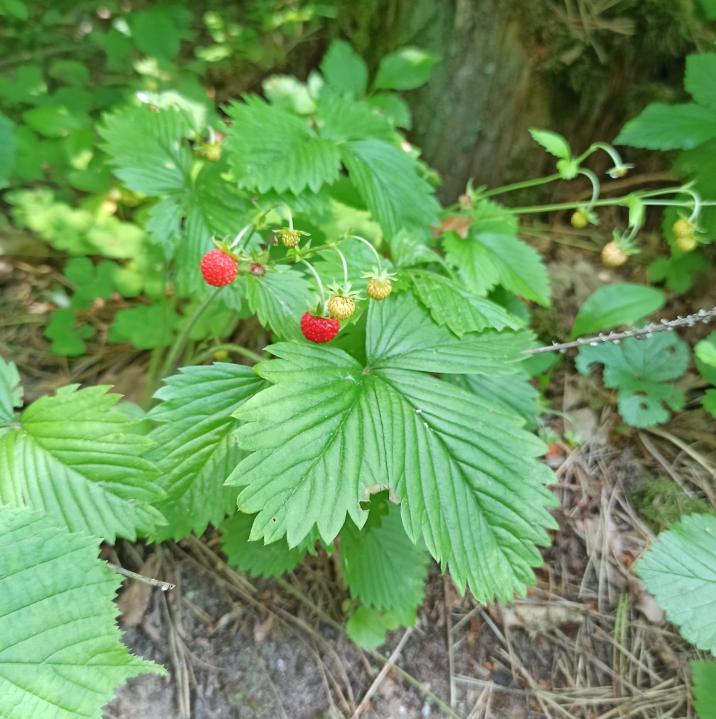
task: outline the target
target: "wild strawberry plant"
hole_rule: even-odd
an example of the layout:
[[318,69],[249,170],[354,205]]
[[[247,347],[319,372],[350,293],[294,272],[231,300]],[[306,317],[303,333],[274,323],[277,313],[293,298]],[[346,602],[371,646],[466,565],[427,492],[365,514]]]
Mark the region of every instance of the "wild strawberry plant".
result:
[[[269,576],[288,570],[317,548],[339,552],[342,578],[348,590],[347,629],[365,645],[381,643],[385,630],[414,622],[431,556],[463,592],[468,589],[482,603],[525,595],[555,525],[551,470],[539,460],[546,448],[535,432],[539,410],[525,360],[538,349],[527,303],[550,306],[549,276],[539,252],[519,237],[519,215],[571,208],[575,227],[596,223],[600,206],[625,208],[624,228],[615,232],[611,251],[632,255],[649,206],[680,206],[693,227],[704,203],[690,185],[605,199],[588,160],[603,150],[615,161],[609,175],[620,178],[629,168],[611,146],[599,143],[576,155],[562,136],[536,129],[532,136],[557,159],[555,174],[494,189],[469,187],[456,206],[441,209],[434,192],[435,175],[401,133],[410,116],[396,91],[420,85],[435,59],[411,47],[384,58],[374,78],[346,43],[336,42],[307,82],[275,78],[265,83],[265,97],[249,94],[225,106],[225,117],[192,114],[183,101],[144,95],[104,115],[99,130],[112,172],[138,200],[134,218],[152,239],[163,295],[183,312],[168,347],[155,354],[148,386],[160,385],[148,412],[140,417],[104,387],[67,387],[24,407],[17,368],[0,361],[0,493],[3,546],[0,573],[9,589],[0,600],[0,619],[35,607],[17,640],[0,649],[0,706],[11,716],[97,716],[110,688],[130,674],[153,669],[122,650],[105,606],[116,585],[91,553],[92,538],[178,539],[218,525],[229,561],[246,571]],[[678,404],[659,382],[673,378],[658,361],[641,375],[634,369],[636,348],[598,344],[580,361],[604,363],[620,391],[639,395],[638,402]],[[658,307],[661,297],[628,289],[631,300],[594,301],[577,319],[576,335],[638,321]],[[493,198],[514,190],[584,177],[593,189],[589,202],[507,208]],[[269,340],[265,348],[200,344],[203,327],[254,316]],[[77,665],[96,667],[75,706],[61,701]],[[142,303],[134,307],[149,335],[165,331],[164,318]],[[229,362],[201,363],[217,349],[251,359],[253,366]],[[43,667],[29,682],[18,681],[19,663]],[[58,612],[54,598],[64,593],[78,601]],[[58,566],[39,578],[31,562]],[[78,547],[70,573],[65,546]],[[683,354],[671,336],[657,340]],[[81,570],[97,580],[77,585]]]

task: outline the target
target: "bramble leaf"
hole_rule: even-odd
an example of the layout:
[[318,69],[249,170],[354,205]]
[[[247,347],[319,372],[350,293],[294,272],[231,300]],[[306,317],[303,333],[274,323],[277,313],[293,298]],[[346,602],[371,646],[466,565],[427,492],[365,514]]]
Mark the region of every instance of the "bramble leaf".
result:
[[44,514],[0,505],[0,628],[0,715],[7,718],[80,719],[100,716],[103,705],[111,700],[116,688],[129,678],[144,673],[166,673],[162,667],[131,655],[122,642],[115,618],[117,611],[113,601],[121,580],[97,557],[98,541],[93,537],[69,532],[48,522]]
[[657,536],[657,540],[637,563],[636,570],[670,621],[678,626],[684,638],[704,650],[716,653],[716,555],[716,516],[709,514],[689,514]]
[[[242,422],[237,434],[239,445],[250,453],[238,466],[227,482],[242,486],[238,501],[240,510],[256,514],[250,537],[272,542],[286,535],[290,546],[298,544],[315,526],[327,544],[339,533],[347,513],[359,528],[367,518],[359,503],[374,485],[389,486],[400,499],[403,521],[409,537],[416,542],[422,537],[432,555],[447,566],[461,591],[467,583],[480,601],[522,593],[533,580],[532,568],[542,561],[536,545],[549,543],[544,528],[555,526],[546,509],[555,501],[545,486],[553,477],[547,467],[531,459],[545,450],[541,442],[520,428],[521,420],[466,391],[418,371],[480,371],[483,366],[520,360],[509,355],[508,346],[519,333],[490,333],[490,342],[471,336],[460,342],[444,328],[436,327],[411,295],[402,295],[371,305],[367,321],[367,367],[337,348],[283,342],[268,349],[277,359],[257,365],[257,372],[272,385],[248,401],[235,414]],[[500,347],[500,335],[513,336]]]
[[167,378],[154,397],[161,401],[149,412],[149,418],[158,423],[149,436],[155,446],[148,457],[156,462],[160,473],[158,483],[167,496],[155,504],[168,520],[168,525],[155,531],[154,538],[160,541],[168,538],[179,539],[192,532],[199,534],[204,531],[209,523],[218,524],[236,504],[236,491],[222,485],[243,455],[232,435],[238,424],[231,414],[264,385],[254,371],[242,364],[216,363],[209,366],[183,367],[179,373]]
[[117,535],[133,539],[140,533],[151,532],[164,521],[161,514],[150,505],[161,498],[162,492],[155,484],[155,466],[142,457],[150,443],[144,436],[140,424],[115,408],[119,395],[109,394],[107,387],[100,386],[83,389],[71,385],[58,390],[54,396],[45,396],[30,405],[20,416],[20,428],[8,431],[0,440],[0,502],[16,506],[27,506],[47,513],[53,523],[73,531],[83,531],[112,543]]
[[290,191],[298,195],[307,188],[317,193],[322,185],[331,183],[338,179],[340,167],[340,158],[338,148],[332,140],[320,138],[305,120],[270,104],[255,96],[247,95],[241,103],[235,101],[226,109],[233,123],[230,133],[224,143],[230,162],[240,186],[264,192],[272,189],[279,192]]
[[618,283],[600,287],[584,301],[577,314],[570,335],[573,338],[626,324],[630,324],[645,317],[664,306],[665,299],[663,293],[651,287],[629,283]]
[[666,406],[675,411],[682,408],[684,401],[684,394],[674,386],[663,383],[679,378],[686,370],[689,360],[688,346],[676,337],[665,332],[642,339],[628,338],[619,345],[607,344],[581,347],[575,365],[580,373],[588,374],[593,364],[601,362],[604,366],[604,385],[618,390],[620,414],[628,424],[637,427],[645,427],[665,422],[670,416]]
[[229,517],[221,524],[220,528],[222,535],[222,546],[230,565],[253,576],[268,577],[277,577],[289,571],[298,565],[305,556],[306,552],[302,547],[290,548],[284,539],[268,544],[258,541],[250,541],[250,534],[254,516],[238,512]]

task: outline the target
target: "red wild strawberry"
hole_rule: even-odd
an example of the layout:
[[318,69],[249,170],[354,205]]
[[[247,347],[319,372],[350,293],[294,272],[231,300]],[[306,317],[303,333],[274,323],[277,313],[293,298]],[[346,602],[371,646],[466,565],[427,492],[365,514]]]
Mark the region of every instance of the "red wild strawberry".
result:
[[229,254],[219,249],[213,249],[203,255],[200,266],[202,275],[207,284],[217,287],[221,287],[230,284],[236,278],[238,271],[236,260]]
[[323,343],[331,341],[338,334],[340,327],[338,320],[330,318],[326,318],[313,315],[307,312],[302,317],[300,322],[301,330],[305,338],[316,343]]

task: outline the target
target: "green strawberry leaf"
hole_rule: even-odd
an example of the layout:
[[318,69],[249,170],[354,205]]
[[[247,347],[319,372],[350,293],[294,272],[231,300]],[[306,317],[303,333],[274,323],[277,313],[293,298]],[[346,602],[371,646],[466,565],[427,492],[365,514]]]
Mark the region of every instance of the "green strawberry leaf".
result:
[[351,180],[368,208],[383,230],[385,236],[390,237],[405,228],[430,226],[437,223],[439,207],[429,184],[418,174],[415,160],[402,150],[380,139],[348,141],[340,146],[341,156]]
[[708,269],[708,264],[703,255],[699,251],[680,255],[673,255],[667,258],[663,257],[655,260],[649,265],[649,282],[664,282],[669,290],[681,294],[687,292],[693,285],[695,274]]
[[601,287],[586,299],[580,308],[575,319],[570,336],[573,338],[635,322],[662,308],[665,301],[663,293],[655,289],[642,285],[627,283],[618,283]]
[[216,363],[210,366],[185,367],[177,374],[167,378],[154,397],[161,402],[149,412],[149,418],[158,423],[148,438],[154,443],[148,458],[155,462],[160,472],[158,483],[165,495],[156,505],[168,521],[167,526],[158,528],[153,537],[159,541],[169,538],[178,540],[191,532],[201,534],[209,523],[217,524],[236,506],[236,491],[222,485],[243,455],[232,436],[238,424],[231,414],[264,385],[250,368],[239,364]]
[[437,324],[446,326],[459,337],[471,332],[479,332],[487,328],[502,329],[518,329],[524,327],[524,322],[511,314],[500,305],[471,293],[452,280],[436,273],[424,270],[411,270],[409,274],[417,296],[429,311],[433,319]]
[[412,542],[405,533],[400,514],[400,509],[392,505],[385,516],[380,517],[374,522],[368,521],[362,529],[358,529],[351,521],[347,522],[341,533],[341,565],[343,577],[353,598],[359,599],[364,606],[383,611],[408,611],[422,604],[429,556],[424,548]]
[[540,145],[548,152],[557,158],[567,160],[571,158],[571,150],[569,145],[565,138],[561,135],[552,131],[536,129],[530,129],[529,131],[534,141]]
[[193,135],[192,122],[186,113],[174,107],[168,107],[155,112],[147,105],[119,108],[104,117],[103,125],[99,127],[100,134],[105,141],[104,149],[110,156],[110,163],[114,168],[115,174],[130,190],[152,196],[180,192],[188,187],[192,160],[191,152],[185,140]]
[[302,547],[290,548],[284,539],[268,544],[258,541],[250,541],[250,532],[254,520],[254,516],[238,512],[227,518],[220,526],[222,537],[222,547],[230,565],[253,576],[262,577],[277,577],[295,568],[305,558],[306,552]]
[[707,141],[716,137],[716,110],[708,109],[692,103],[668,105],[661,103],[652,103],[637,117],[627,122],[614,143],[647,149],[664,150],[671,150],[675,149],[690,150]]
[[369,321],[376,327],[384,326],[392,328],[392,332],[369,332],[367,343],[368,362],[373,367],[389,366],[393,368],[450,374],[485,374],[489,375],[512,374],[518,369],[518,363],[523,359],[522,352],[530,347],[533,341],[533,334],[527,330],[498,332],[491,330],[467,334],[459,338],[447,330],[432,323],[428,314],[409,292],[394,297],[390,302],[371,303]]
[[425,84],[430,78],[434,66],[439,60],[438,56],[415,47],[404,47],[383,57],[379,64],[378,71],[373,84],[374,90],[408,90],[417,88]]
[[116,620],[117,610],[113,600],[122,579],[97,557],[98,541],[93,537],[69,532],[48,522],[43,514],[0,505],[0,579],[3,589],[0,596],[0,715],[10,718],[77,719],[100,716],[104,705],[111,700],[117,687],[131,677],[147,673],[166,674],[162,667],[132,655],[122,643]]
[[262,192],[273,189],[279,192],[289,191],[298,194],[307,189],[317,193],[324,184],[330,184],[339,178],[340,158],[338,148],[333,141],[320,138],[305,120],[277,107],[270,105],[260,98],[248,95],[243,98],[243,102],[234,102],[226,109],[233,124],[224,145],[240,186]]
[[539,392],[529,381],[529,375],[523,371],[519,371],[514,374],[495,376],[465,375],[455,377],[456,383],[478,396],[484,402],[493,404],[499,409],[513,412],[523,418],[527,427],[533,430],[537,425],[537,419],[540,413]]
[[359,646],[367,650],[374,649],[385,643],[387,632],[403,627],[413,626],[417,620],[415,608],[404,612],[393,611],[383,612],[366,607],[360,606],[349,618],[346,624],[346,632],[349,638]]
[[268,271],[262,276],[246,275],[246,298],[251,312],[255,313],[260,323],[271,330],[279,339],[295,339],[302,337],[300,329],[300,317],[315,304],[309,284],[303,274],[286,266],[277,266],[274,270]]
[[22,412],[18,428],[11,429],[0,438],[0,502],[8,505],[25,506],[45,512],[52,522],[71,531],[83,531],[112,543],[117,535],[134,540],[139,533],[149,533],[165,520],[151,505],[164,495],[155,483],[155,466],[143,457],[150,444],[141,425],[114,407],[120,396],[108,393],[108,387],[99,386],[83,389],[71,385],[58,390],[55,395],[40,398]]
[[716,661],[706,661],[692,660],[690,663],[694,700],[694,706],[700,719],[716,719]]
[[477,221],[465,239],[454,233],[447,233],[443,241],[448,262],[457,269],[467,288],[478,295],[484,295],[497,285],[501,285],[517,295],[546,306],[550,304],[549,276],[540,254],[533,248],[515,236],[508,234],[495,234],[481,230],[481,224]]
[[0,425],[11,422],[13,420],[16,409],[22,406],[24,392],[19,373],[15,364],[4,360],[0,355]]
[[15,162],[16,150],[15,125],[4,115],[0,112],[0,188],[6,187],[13,172]]
[[331,43],[320,64],[321,71],[328,85],[334,90],[345,93],[356,98],[361,97],[366,94],[368,79],[368,68],[364,61],[347,42],[336,38]]
[[716,389],[708,389],[705,393],[703,398],[702,403],[704,409],[716,419]]
[[[531,567],[542,563],[537,545],[549,543],[545,528],[555,526],[546,509],[555,502],[545,485],[553,478],[548,468],[531,458],[545,451],[541,442],[520,428],[521,419],[425,372],[441,371],[474,372],[488,365],[508,362],[507,343],[499,343],[500,334],[492,333],[488,342],[470,337],[461,341],[434,324],[410,294],[371,304],[367,320],[366,367],[340,349],[303,343],[281,343],[268,349],[277,359],[257,365],[257,372],[272,385],[252,398],[235,413],[242,423],[237,433],[239,446],[248,452],[227,482],[241,486],[239,510],[257,514],[249,538],[271,542],[286,535],[290,546],[298,545],[316,526],[324,542],[331,543],[348,515],[359,528],[368,518],[360,503],[374,485],[389,486],[400,499],[403,522],[409,537],[416,542],[422,537],[432,555],[447,566],[461,591],[468,585],[481,602],[521,594],[534,579]],[[518,361],[522,343],[513,340]]]
[[716,110],[716,65],[716,53],[691,54],[686,58],[685,88],[699,105]]
[[709,514],[691,514],[685,516],[666,531],[659,534],[656,541],[636,565],[636,570],[648,589],[671,622],[678,626],[684,638],[701,649],[716,653],[716,564],[713,560],[716,555],[716,516]]

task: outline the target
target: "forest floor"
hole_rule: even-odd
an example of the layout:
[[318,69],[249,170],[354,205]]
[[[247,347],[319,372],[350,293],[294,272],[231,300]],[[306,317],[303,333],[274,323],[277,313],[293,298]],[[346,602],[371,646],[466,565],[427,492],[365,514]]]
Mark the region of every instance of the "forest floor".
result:
[[[604,391],[598,378],[580,377],[569,360],[555,375],[548,391],[551,410],[544,419],[557,438],[545,460],[556,470],[559,529],[528,596],[509,606],[477,605],[470,596],[460,597],[434,566],[429,579],[425,604],[415,627],[394,632],[379,651],[360,651],[345,637],[342,603],[346,596],[337,579],[334,560],[320,553],[281,580],[256,580],[238,574],[224,563],[214,531],[201,538],[153,546],[123,542],[103,550],[104,556],[138,572],[176,583],[168,593],[127,579],[119,598],[124,639],[134,652],[162,663],[169,670],[166,677],[142,676],[127,683],[106,710],[104,719],[306,719],[354,717],[377,719],[439,717],[514,719],[537,717],[607,719],[614,717],[690,717],[687,665],[694,655],[646,592],[631,567],[659,528],[697,497],[713,497],[716,436],[700,409],[689,409],[664,428],[622,433],[611,395]],[[138,401],[147,359],[135,350],[96,343],[86,356],[70,361],[50,355],[41,331],[49,305],[48,289],[59,275],[44,261],[10,264],[0,260],[0,351],[17,362],[28,384],[28,400],[70,382],[114,384],[119,391]],[[551,253],[556,309],[567,329],[580,302],[603,281],[593,264],[568,247]],[[714,306],[716,287],[693,293],[687,306],[669,307],[663,314]],[[110,307],[99,305],[93,309],[98,325]],[[698,382],[692,374],[680,384],[687,391]]]

